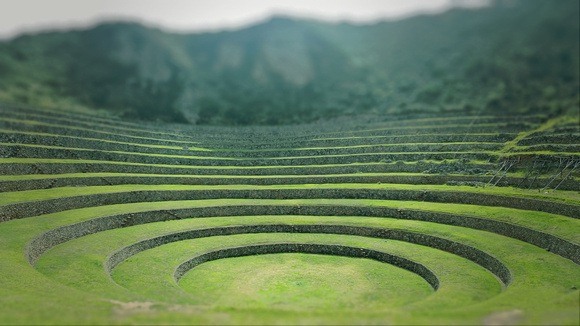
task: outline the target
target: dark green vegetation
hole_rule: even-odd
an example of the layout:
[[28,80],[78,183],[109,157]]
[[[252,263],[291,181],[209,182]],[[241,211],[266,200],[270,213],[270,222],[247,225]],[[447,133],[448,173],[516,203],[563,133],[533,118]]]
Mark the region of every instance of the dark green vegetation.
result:
[[402,118],[395,121],[379,116],[286,127],[221,127],[136,123],[100,115],[0,105],[0,324],[289,324],[579,324],[580,239],[580,145],[579,112],[574,106],[564,113],[522,115],[516,122],[511,115],[460,115],[453,118]]
[[209,124],[233,125],[302,123],[339,116],[371,113],[395,116],[401,113],[452,116],[458,114],[540,114],[560,112],[578,104],[579,72],[579,2],[575,0],[520,0],[516,1],[494,1],[491,7],[478,10],[457,9],[437,16],[421,16],[394,22],[383,22],[367,26],[337,25],[286,18],[274,18],[264,23],[238,31],[200,34],[172,34],[130,23],[109,23],[87,30],[24,36],[0,44],[0,101],[49,107],[79,107],[110,110],[116,114],[138,119]]

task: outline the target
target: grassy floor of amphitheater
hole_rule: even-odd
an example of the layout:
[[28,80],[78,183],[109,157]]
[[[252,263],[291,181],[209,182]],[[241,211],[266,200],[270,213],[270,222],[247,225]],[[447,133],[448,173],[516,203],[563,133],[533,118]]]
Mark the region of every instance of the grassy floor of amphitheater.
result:
[[146,125],[86,114],[2,106],[0,112],[0,324],[154,324],[158,323],[217,324],[579,324],[580,306],[580,133],[577,114],[514,118],[498,116],[390,119],[274,128],[265,127],[227,128]]

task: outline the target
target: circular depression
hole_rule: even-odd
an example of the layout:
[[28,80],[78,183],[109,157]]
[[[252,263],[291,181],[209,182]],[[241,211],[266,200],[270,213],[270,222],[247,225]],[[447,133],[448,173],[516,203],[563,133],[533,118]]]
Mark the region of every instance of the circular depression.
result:
[[314,254],[290,253],[279,253],[227,258],[207,262],[199,265],[185,273],[179,282],[179,286],[185,291],[192,295],[192,300],[198,304],[229,308],[249,310],[270,309],[274,310],[321,311],[337,310],[344,311],[379,311],[402,306],[418,301],[433,293],[433,289],[421,276],[402,268],[370,259]]

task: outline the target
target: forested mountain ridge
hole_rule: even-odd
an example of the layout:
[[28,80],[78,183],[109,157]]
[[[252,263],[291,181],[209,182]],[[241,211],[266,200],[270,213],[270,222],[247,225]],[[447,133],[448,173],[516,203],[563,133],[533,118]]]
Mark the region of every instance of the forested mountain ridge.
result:
[[382,114],[452,114],[457,111],[510,113],[557,112],[578,106],[579,71],[579,2],[575,0],[527,0],[523,1],[496,1],[489,7],[477,10],[455,9],[439,15],[419,16],[402,20],[368,25],[334,24],[276,16],[263,23],[236,31],[194,34],[174,34],[132,23],[105,23],[90,29],[22,36],[0,44],[0,101],[43,106],[79,106],[107,110],[133,118],[207,124],[243,125],[252,124],[284,124],[305,122],[332,117],[370,112]]

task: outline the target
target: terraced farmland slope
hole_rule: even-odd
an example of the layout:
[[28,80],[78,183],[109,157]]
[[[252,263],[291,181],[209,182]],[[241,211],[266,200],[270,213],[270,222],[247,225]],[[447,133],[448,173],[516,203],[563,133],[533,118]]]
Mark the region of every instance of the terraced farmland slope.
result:
[[576,117],[531,116],[519,118],[497,116],[368,120],[277,128],[224,128],[140,125],[104,117],[27,108],[0,107],[0,323],[89,323],[333,323],[579,324],[580,247],[580,149],[580,134]]

